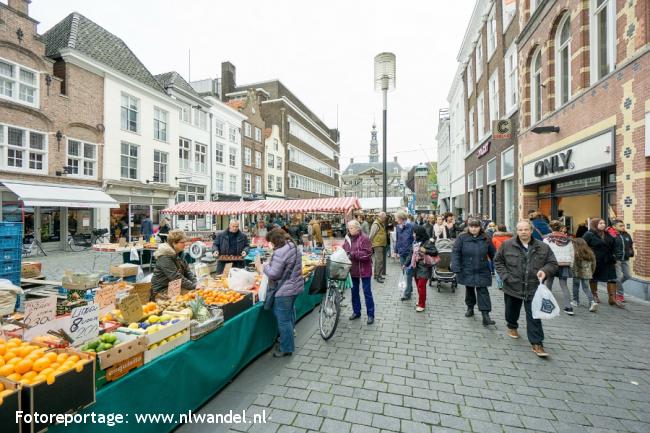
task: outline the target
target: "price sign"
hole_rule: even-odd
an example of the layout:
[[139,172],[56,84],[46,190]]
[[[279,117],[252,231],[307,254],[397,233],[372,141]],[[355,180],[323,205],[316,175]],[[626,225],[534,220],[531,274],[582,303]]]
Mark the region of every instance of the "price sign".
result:
[[232,269],[232,262],[229,262],[225,265],[224,270],[222,275],[225,277],[228,277],[229,274],[231,269]]
[[90,304],[72,309],[70,319],[70,324],[68,333],[72,338],[75,345],[79,344],[99,336],[99,306],[95,303],[90,303]]
[[130,323],[137,322],[142,318],[143,312],[141,304],[140,299],[136,294],[130,294],[120,300],[117,307],[121,310],[124,320]]
[[169,298],[170,299],[174,300],[175,298],[181,294],[181,289],[182,281],[180,278],[173,281],[171,281],[168,285],[167,294]]
[[56,297],[49,297],[47,298],[26,301],[23,322],[32,328],[28,329],[25,329],[23,336],[27,341],[37,336],[46,334],[48,330],[52,329],[56,318]]
[[107,306],[115,303],[117,293],[118,289],[117,285],[111,284],[112,285],[107,285],[101,288],[96,291],[95,301],[99,306],[100,310],[101,309]]

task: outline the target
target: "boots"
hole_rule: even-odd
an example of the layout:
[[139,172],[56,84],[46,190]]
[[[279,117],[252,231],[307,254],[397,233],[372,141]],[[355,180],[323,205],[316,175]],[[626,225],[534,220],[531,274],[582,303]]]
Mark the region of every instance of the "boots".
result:
[[495,325],[495,321],[492,320],[489,315],[489,312],[487,312],[483,311],[482,314],[483,319],[482,322],[483,326]]
[[472,307],[471,309],[469,306],[465,314],[465,317],[470,317],[474,316],[474,308]]
[[597,282],[593,280],[590,280],[589,283],[590,289],[595,302],[598,304],[600,304],[600,300],[598,295]]
[[617,300],[616,297],[616,283],[614,282],[608,282],[607,284],[608,300],[609,305],[615,306],[619,308],[624,308],[624,305]]

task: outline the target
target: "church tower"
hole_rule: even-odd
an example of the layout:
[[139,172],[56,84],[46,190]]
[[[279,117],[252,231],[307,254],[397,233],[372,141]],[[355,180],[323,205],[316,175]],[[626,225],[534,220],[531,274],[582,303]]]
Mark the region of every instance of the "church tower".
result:
[[377,134],[376,125],[373,121],[373,124],[371,134],[370,150],[369,161],[371,163],[378,163],[379,161],[378,147]]

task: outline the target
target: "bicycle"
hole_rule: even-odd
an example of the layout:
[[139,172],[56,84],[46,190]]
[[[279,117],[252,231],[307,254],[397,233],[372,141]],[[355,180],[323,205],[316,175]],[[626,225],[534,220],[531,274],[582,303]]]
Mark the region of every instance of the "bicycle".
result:
[[92,248],[93,245],[104,243],[108,243],[109,241],[108,229],[98,229],[96,230],[92,230],[91,234],[68,234],[67,241],[71,251],[78,252]]
[[25,236],[25,241],[22,245],[22,257],[30,257],[35,251],[37,255],[39,251],[45,256],[47,255],[43,248],[42,244],[32,235],[29,234]]
[[341,302],[344,297],[343,294],[345,283],[350,271],[351,265],[328,260],[327,265],[327,271],[329,276],[327,289],[320,306],[319,319],[319,326],[321,337],[327,341],[334,335],[340,318],[341,310]]

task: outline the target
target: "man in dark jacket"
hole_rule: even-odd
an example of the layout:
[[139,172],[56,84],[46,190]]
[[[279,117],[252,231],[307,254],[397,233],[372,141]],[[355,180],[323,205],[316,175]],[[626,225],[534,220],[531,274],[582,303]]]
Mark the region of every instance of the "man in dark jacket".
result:
[[619,220],[615,220],[612,222],[612,226],[616,231],[616,235],[614,238],[614,254],[616,258],[616,262],[615,266],[617,277],[617,286],[616,301],[625,303],[623,283],[631,278],[629,263],[629,259],[634,256],[633,240],[630,234],[626,231],[626,227],[623,221]]
[[249,242],[247,236],[239,230],[239,221],[233,218],[229,224],[229,228],[216,235],[213,245],[214,254],[218,256],[235,256],[242,257],[242,260],[219,260],[217,266],[217,274],[221,274],[223,271],[227,262],[233,263],[233,267],[243,268],[245,263],[243,259],[248,253],[249,249]]
[[507,335],[515,339],[520,338],[517,329],[522,302],[526,313],[527,335],[533,351],[538,357],[545,357],[549,355],[544,351],[543,342],[544,336],[541,320],[533,318],[531,304],[539,283],[556,273],[558,269],[558,264],[553,253],[548,245],[532,237],[532,226],[529,220],[522,220],[517,225],[517,236],[503,243],[494,259],[496,270],[503,281],[503,286],[505,305],[505,316],[508,328]]
[[433,239],[434,237],[434,226],[436,218],[435,215],[431,214],[427,216],[427,221],[424,225],[425,229],[429,239]]
[[397,224],[396,231],[396,239],[395,252],[399,257],[401,266],[405,273],[406,279],[406,287],[404,292],[401,297],[402,301],[410,299],[412,294],[413,270],[408,260],[409,257],[412,252],[412,247],[414,242],[413,229],[413,225],[408,219],[405,211],[400,211],[396,213],[396,220]]

